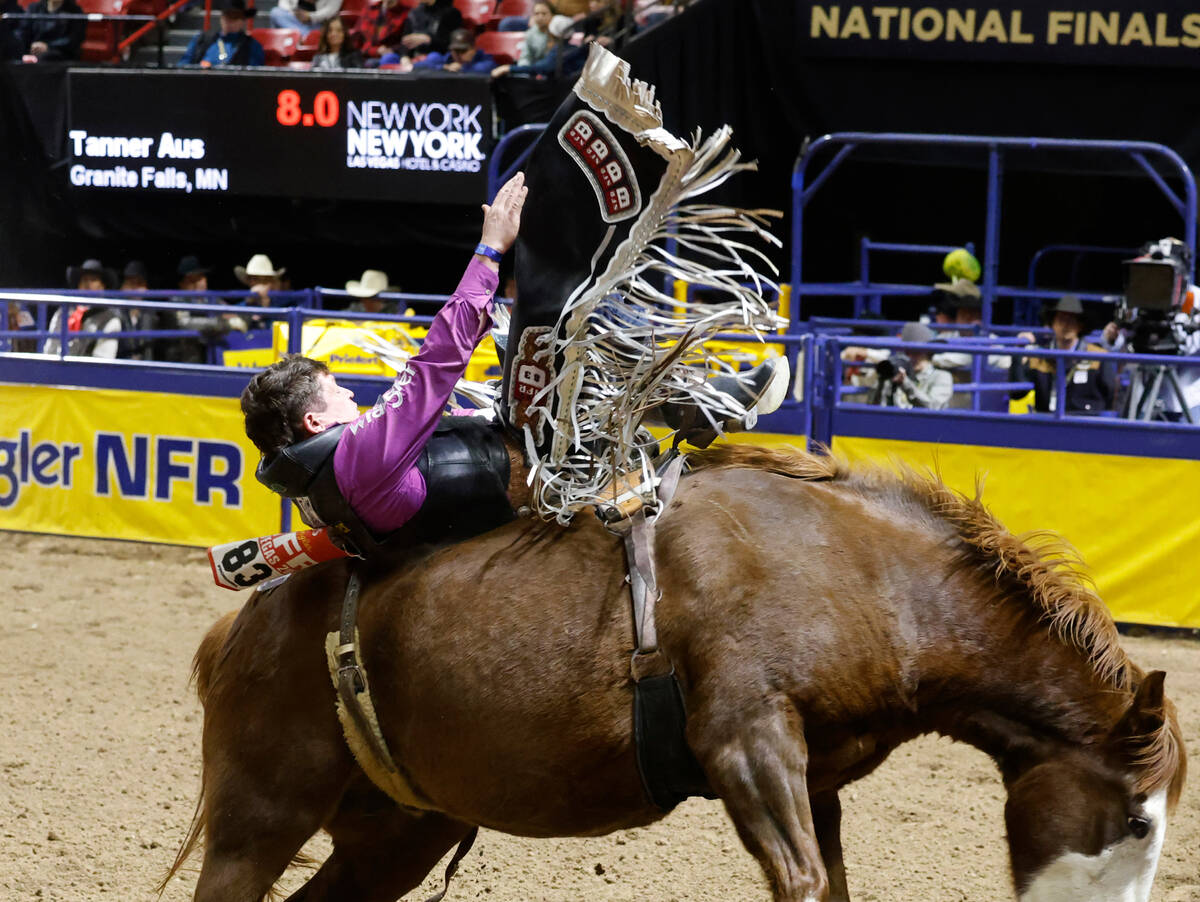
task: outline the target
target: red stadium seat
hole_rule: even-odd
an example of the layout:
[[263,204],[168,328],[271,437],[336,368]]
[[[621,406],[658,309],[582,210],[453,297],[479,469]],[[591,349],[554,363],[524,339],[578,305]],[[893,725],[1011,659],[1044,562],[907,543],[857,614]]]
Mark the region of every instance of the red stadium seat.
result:
[[478,30],[486,26],[491,19],[495,6],[495,0],[454,0],[454,6],[461,12],[465,25]]
[[[90,61],[109,61],[116,53],[119,23],[111,21],[88,22],[84,41],[80,51],[80,59]],[[131,0],[78,0],[83,13],[110,15],[126,15]]]
[[291,59],[297,61],[308,61],[313,59],[319,47],[322,31],[320,30],[315,30],[301,37],[298,46],[294,55]]
[[282,29],[267,28],[253,30],[252,35],[264,47],[266,64],[270,66],[284,65],[295,54],[299,47],[300,35],[298,31],[293,29]]
[[515,62],[519,55],[519,46],[524,37],[525,32],[508,32],[488,31],[479,35],[476,40],[476,48],[492,55],[499,64],[510,64]]
[[498,21],[503,18],[511,16],[520,16],[527,17],[531,15],[533,10],[534,0],[500,0],[496,8],[491,17],[493,21]]

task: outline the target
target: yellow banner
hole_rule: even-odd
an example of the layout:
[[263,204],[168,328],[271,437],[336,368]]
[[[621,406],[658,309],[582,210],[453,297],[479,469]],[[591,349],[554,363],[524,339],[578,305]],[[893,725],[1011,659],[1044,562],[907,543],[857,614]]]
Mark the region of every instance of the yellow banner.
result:
[[0,384],[0,529],[205,546],[280,531],[280,500],[253,478],[259,454],[245,436],[238,400],[112,390],[94,390]]
[[937,466],[948,486],[973,494],[977,473],[986,475],[985,504],[1015,533],[1047,529],[1058,532],[1080,552],[1096,582],[1098,591],[1118,621],[1151,625],[1200,628],[1200,590],[1194,577],[1194,555],[1200,541],[1200,519],[1191,514],[1200,508],[1200,461],[1116,456],[1102,454],[925,443],[861,438],[834,438],[834,452],[852,461],[869,460],[885,463],[896,459],[920,466]]

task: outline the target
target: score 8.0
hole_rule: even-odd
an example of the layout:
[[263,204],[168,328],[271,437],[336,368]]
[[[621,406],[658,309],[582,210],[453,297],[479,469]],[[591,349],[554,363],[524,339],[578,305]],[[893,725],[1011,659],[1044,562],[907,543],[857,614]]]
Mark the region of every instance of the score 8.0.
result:
[[312,112],[306,112],[302,110],[300,94],[291,88],[279,92],[277,99],[276,119],[282,125],[291,127],[296,125],[330,127],[336,124],[340,116],[340,101],[334,92],[326,90],[318,92],[314,98]]

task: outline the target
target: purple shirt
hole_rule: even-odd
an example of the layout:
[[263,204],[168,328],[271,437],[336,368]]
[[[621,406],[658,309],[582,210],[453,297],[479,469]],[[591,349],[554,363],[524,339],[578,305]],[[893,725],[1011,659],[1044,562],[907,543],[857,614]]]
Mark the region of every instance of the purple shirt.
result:
[[373,408],[346,426],[334,455],[334,472],[338,486],[346,500],[369,528],[380,533],[397,529],[416,513],[427,497],[424,479],[414,463],[437,425],[457,381],[463,376],[472,353],[491,326],[490,305],[498,284],[498,274],[473,257],[456,291],[435,317],[419,352],[410,359],[406,369]]

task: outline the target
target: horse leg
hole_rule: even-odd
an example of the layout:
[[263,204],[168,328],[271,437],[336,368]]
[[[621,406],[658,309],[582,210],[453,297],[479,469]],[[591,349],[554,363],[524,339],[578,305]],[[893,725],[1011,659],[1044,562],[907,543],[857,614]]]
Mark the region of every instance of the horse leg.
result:
[[421,812],[402,808],[363,778],[356,782],[347,793],[333,818],[325,827],[333,839],[333,852],[314,876],[289,898],[287,902],[332,902],[337,899],[358,902],[393,902],[418,885],[446,852],[467,835],[470,826],[433,812]]
[[[289,773],[287,755],[279,755],[274,764],[280,769],[273,779],[254,780],[244,771],[230,779],[231,768],[215,769],[206,763],[206,781],[210,781],[205,796],[206,837],[204,858],[193,902],[260,902],[304,844],[331,814],[346,784],[347,769],[331,766],[325,776],[308,769]],[[212,780],[214,773],[223,779]]]
[[828,877],[829,887],[829,902],[849,902],[840,833],[841,829],[841,809],[840,800],[836,791],[810,795],[810,799],[816,836]]
[[808,756],[800,718],[786,700],[748,719],[745,715],[757,705],[723,697],[696,706],[689,730],[689,741],[748,850],[758,859],[771,886],[775,902],[827,902],[830,887],[816,837],[806,782]]

